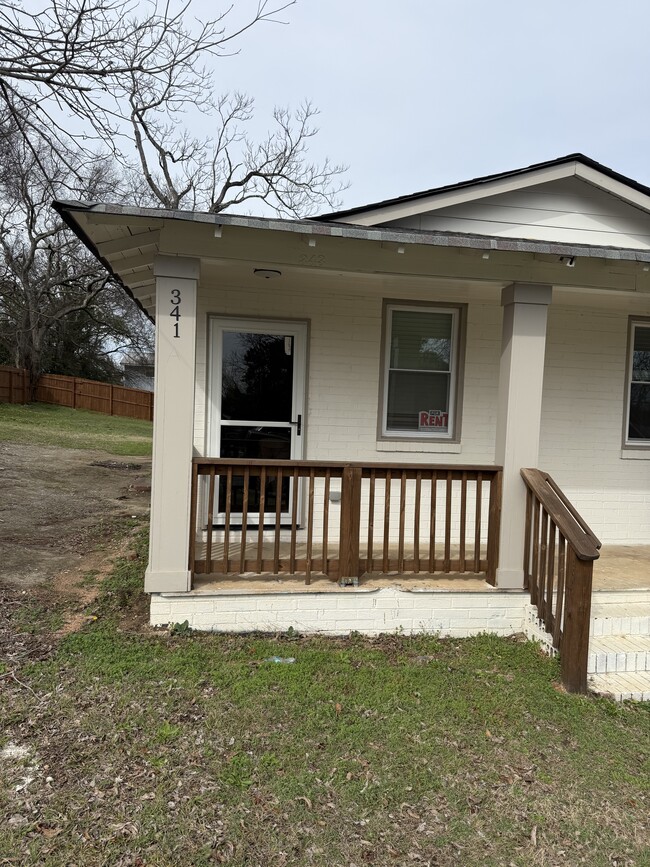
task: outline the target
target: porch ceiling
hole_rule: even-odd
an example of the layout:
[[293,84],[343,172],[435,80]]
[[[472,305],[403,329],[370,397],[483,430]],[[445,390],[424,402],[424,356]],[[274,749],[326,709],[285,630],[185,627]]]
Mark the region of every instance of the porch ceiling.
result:
[[391,285],[426,284],[454,281],[454,291],[477,293],[486,299],[510,282],[538,282],[555,286],[557,299],[573,300],[578,291],[577,303],[586,303],[585,292],[590,294],[589,304],[620,305],[622,292],[631,312],[650,312],[650,251],[556,244],[473,235],[362,227],[350,225],[178,212],[57,201],[54,208],[151,316],[155,308],[154,256],[158,253],[200,258],[203,268],[203,279],[231,279],[249,286],[255,268],[274,268],[282,271],[282,279],[299,283],[337,279],[342,287],[363,280],[386,292]]

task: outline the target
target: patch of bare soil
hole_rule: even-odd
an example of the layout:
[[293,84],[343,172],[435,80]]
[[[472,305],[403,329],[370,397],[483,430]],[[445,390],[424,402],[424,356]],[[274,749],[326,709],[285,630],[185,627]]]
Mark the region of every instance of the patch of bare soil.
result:
[[125,524],[132,519],[143,523],[149,513],[151,460],[146,458],[116,460],[100,451],[78,450],[27,444],[1,443],[0,448],[0,582],[18,590],[43,585],[54,592],[81,591],[80,584],[89,573],[103,573],[116,553],[116,538],[122,538]]

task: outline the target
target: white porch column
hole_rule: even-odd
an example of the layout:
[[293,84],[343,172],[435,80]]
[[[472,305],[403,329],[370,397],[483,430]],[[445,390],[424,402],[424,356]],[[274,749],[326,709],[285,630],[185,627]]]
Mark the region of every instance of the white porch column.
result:
[[538,463],[547,318],[548,306],[551,302],[552,290],[548,285],[514,283],[502,290],[502,304],[504,308],[496,436],[496,463],[503,466],[503,489],[497,586],[501,588],[523,588],[524,543],[526,490],[519,471],[524,467],[537,467]]
[[193,447],[195,377],[196,303],[200,266],[200,260],[159,255],[154,261],[154,273],[156,280],[156,343],[151,515],[149,561],[145,576],[145,592],[169,592],[188,591],[191,586],[191,576],[188,569],[190,509],[190,494]]

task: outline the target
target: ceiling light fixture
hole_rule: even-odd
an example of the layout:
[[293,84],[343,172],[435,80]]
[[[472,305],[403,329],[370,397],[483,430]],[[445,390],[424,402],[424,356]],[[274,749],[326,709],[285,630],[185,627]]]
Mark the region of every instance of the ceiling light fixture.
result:
[[282,272],[278,270],[261,268],[255,268],[253,272],[255,276],[268,280],[270,279],[274,279],[281,276]]

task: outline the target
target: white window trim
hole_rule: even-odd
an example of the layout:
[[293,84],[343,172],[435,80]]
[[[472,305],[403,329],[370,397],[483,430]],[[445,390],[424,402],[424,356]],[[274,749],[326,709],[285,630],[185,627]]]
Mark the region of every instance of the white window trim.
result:
[[[387,440],[435,441],[454,442],[458,441],[457,420],[457,399],[459,391],[461,324],[461,308],[457,306],[445,306],[436,304],[400,303],[385,303],[385,323],[382,350],[383,375],[380,432],[382,439]],[[431,431],[396,430],[388,429],[387,422],[390,361],[390,349],[392,342],[392,312],[401,310],[415,312],[429,313],[433,311],[452,315],[452,340],[449,375],[450,379],[448,429],[446,433],[438,433]]]
[[[650,439],[637,439],[629,437],[629,423],[631,404],[631,387],[633,383],[632,377],[635,336],[635,332],[637,328],[646,328],[650,330],[650,320],[646,319],[631,319],[628,335],[628,353],[626,369],[625,400],[625,406],[623,440],[623,449],[635,449],[646,450],[650,449]],[[650,383],[646,386],[650,389]]]

